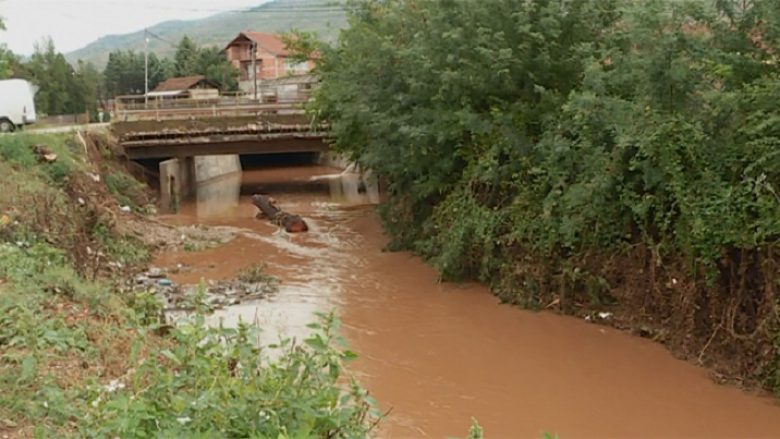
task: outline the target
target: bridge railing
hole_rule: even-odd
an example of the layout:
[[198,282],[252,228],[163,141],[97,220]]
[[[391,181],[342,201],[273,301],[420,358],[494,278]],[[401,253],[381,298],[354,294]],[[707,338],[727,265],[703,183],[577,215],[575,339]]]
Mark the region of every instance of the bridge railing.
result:
[[300,114],[304,112],[303,105],[306,101],[307,96],[298,96],[283,102],[260,103],[243,95],[236,94],[235,96],[222,96],[218,99],[177,99],[151,100],[147,103],[143,103],[143,96],[120,96],[115,99],[113,121],[123,121],[184,119],[196,117],[228,117],[253,116],[263,114]]

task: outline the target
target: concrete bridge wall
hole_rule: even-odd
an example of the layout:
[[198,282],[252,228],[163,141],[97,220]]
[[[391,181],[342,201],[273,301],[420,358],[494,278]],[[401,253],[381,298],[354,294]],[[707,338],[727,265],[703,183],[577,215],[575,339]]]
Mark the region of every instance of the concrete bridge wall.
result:
[[224,175],[240,172],[242,170],[239,155],[209,155],[205,156],[198,156],[194,157],[194,166],[195,184],[201,183]]
[[163,211],[170,212],[178,211],[181,201],[192,194],[198,184],[227,175],[236,174],[242,170],[239,155],[212,155],[210,156],[203,156],[176,158],[163,161],[159,163],[160,185],[160,206]]

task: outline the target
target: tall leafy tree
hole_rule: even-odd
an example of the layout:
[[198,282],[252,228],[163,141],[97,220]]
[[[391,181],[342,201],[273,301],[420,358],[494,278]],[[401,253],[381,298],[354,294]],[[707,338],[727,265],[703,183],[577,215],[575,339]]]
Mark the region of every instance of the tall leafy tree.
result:
[[[12,74],[11,67],[11,61],[13,54],[6,49],[4,45],[0,45],[0,80],[8,77]],[[0,31],[5,30],[5,26],[3,18],[0,15]]]
[[[489,283],[505,300],[541,307],[558,298],[564,310],[574,310],[573,305],[611,303],[615,291],[629,310],[635,305],[661,321],[679,322],[691,353],[721,351],[743,356],[746,375],[771,377],[765,384],[780,387],[777,360],[780,353],[775,291],[780,275],[775,262],[780,242],[780,96],[780,3],[775,0],[718,0],[714,2],[675,0],[497,0],[482,2],[469,0],[351,1],[350,25],[335,47],[323,47],[319,67],[322,82],[313,111],[329,123],[335,148],[368,166],[387,182],[387,201],[381,211],[395,244],[427,255],[447,278],[476,277]],[[637,281],[625,278],[627,269],[610,269],[634,264]]]
[[105,96],[104,83],[102,74],[92,63],[79,60],[75,71],[76,89],[77,94],[83,102],[85,111],[89,113],[92,120],[97,120],[98,109],[106,105],[101,103],[101,98]]
[[211,81],[219,85],[222,90],[235,90],[237,86],[238,71],[229,63],[224,52],[217,47],[208,47],[202,48],[196,45],[190,37],[184,36],[178,45],[174,58],[175,71],[177,76],[183,76],[202,75]]
[[0,46],[0,79],[4,79],[9,77],[12,75],[11,62],[13,55],[10,51],[7,50],[4,46]]
[[228,60],[223,50],[217,47],[208,47],[200,49],[198,56],[197,69],[197,74],[202,74],[209,80],[219,85],[222,90],[236,90],[238,86],[237,80],[239,73]]
[[[104,70],[105,92],[110,96],[140,94],[144,93],[145,66],[144,54],[133,51],[120,51],[110,52],[107,64]],[[173,75],[173,65],[168,59],[161,60],[155,54],[149,53],[148,60],[149,90],[154,89],[157,85]]]
[[35,98],[38,111],[47,114],[64,114],[79,113],[85,111],[85,103],[80,94],[79,86],[75,76],[75,71],[62,54],[56,51],[54,44],[50,38],[46,38],[35,45],[35,50],[29,61],[25,65],[26,75],[40,88]]
[[174,57],[175,72],[177,76],[189,76],[199,74],[199,48],[189,36],[185,35],[178,43]]
[[[237,89],[237,72],[227,60],[223,52],[217,48],[200,48],[186,35],[180,42],[173,59],[164,58],[160,59],[153,53],[149,53],[149,89],[153,90],[156,86],[170,77],[181,76],[204,75],[210,80],[220,85],[222,89]],[[110,52],[108,61],[104,71],[104,90],[108,96],[144,94],[144,54],[133,51],[121,51]]]

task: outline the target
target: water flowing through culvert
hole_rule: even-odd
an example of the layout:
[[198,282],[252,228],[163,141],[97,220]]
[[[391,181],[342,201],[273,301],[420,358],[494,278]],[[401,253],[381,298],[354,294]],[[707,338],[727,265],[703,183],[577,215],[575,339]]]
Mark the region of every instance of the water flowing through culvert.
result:
[[[379,197],[354,174],[322,166],[251,167],[240,176],[227,176],[198,189],[197,201],[184,205],[180,214],[162,217],[172,223],[228,226],[239,230],[238,237],[225,245],[197,252],[178,252],[161,255],[155,263],[169,267],[181,264],[189,268],[172,277],[179,283],[196,283],[201,279],[227,279],[251,264],[266,264],[268,271],[282,279],[280,291],[270,299],[237,305],[217,312],[213,319],[234,325],[239,319],[258,322],[264,329],[264,342],[273,342],[281,334],[302,338],[314,312],[335,309],[344,323],[344,334],[361,357],[349,367],[380,402],[382,409],[391,411],[377,435],[383,437],[464,437],[473,416],[479,420],[489,437],[539,437],[542,431],[558,433],[563,437],[780,437],[780,408],[772,398],[751,396],[735,388],[714,384],[705,370],[675,359],[661,345],[573,318],[501,306],[482,285],[440,283],[435,272],[422,261],[406,253],[382,252],[386,241],[372,206]],[[264,220],[255,219],[256,210],[248,196],[257,190],[273,195],[284,210],[305,216],[311,231],[290,236]]]

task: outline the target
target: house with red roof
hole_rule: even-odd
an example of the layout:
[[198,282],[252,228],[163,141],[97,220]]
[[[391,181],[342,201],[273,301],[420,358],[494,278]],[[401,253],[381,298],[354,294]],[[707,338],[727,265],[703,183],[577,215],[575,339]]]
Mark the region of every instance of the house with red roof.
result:
[[226,46],[225,51],[227,58],[240,72],[240,82],[252,82],[256,77],[259,81],[276,79],[292,75],[301,75],[310,72],[314,67],[314,61],[310,60],[303,62],[299,62],[290,58],[290,54],[280,36],[275,34],[250,31],[243,31]]
[[210,99],[219,99],[219,88],[217,84],[207,79],[202,75],[194,75],[196,76],[178,77],[170,78],[160,84],[153,90],[146,95],[150,98],[164,99],[173,98]]

